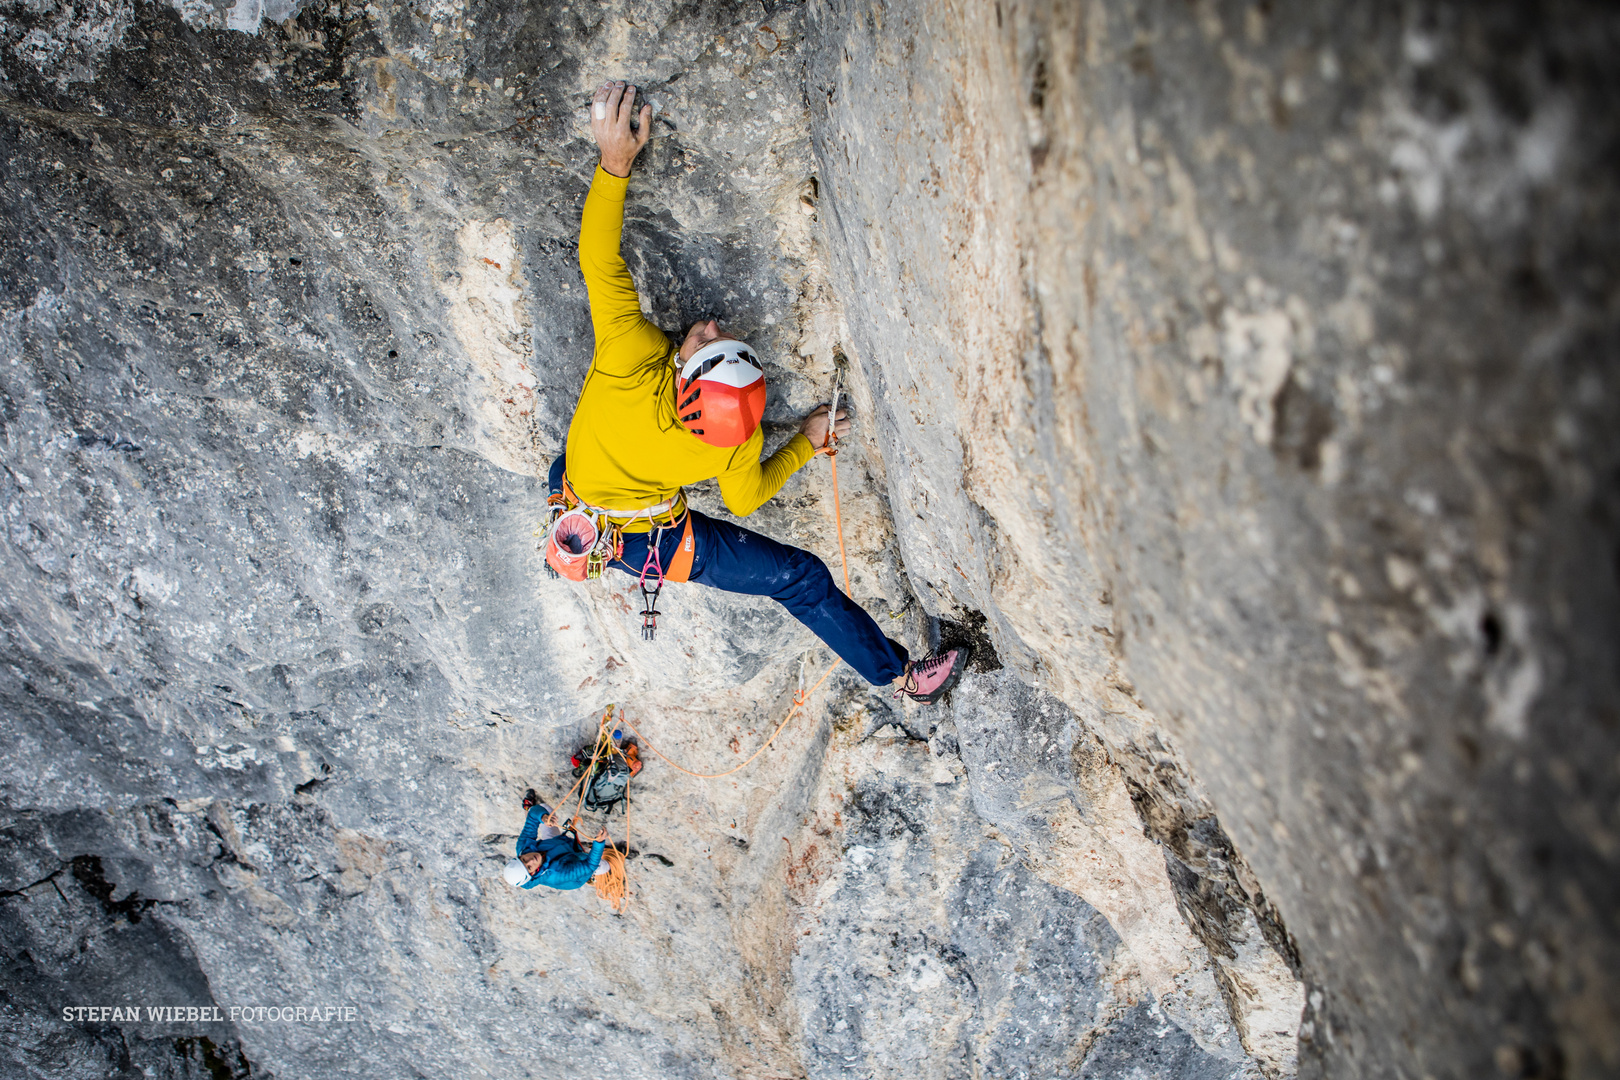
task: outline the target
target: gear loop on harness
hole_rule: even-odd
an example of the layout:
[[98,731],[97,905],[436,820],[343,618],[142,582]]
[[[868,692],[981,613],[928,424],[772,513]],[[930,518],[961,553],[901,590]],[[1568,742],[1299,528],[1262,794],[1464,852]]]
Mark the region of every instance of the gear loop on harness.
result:
[[[544,533],[546,564],[551,576],[577,581],[600,579],[609,564],[623,561],[625,531],[641,516],[648,519],[648,550],[636,581],[642,597],[642,640],[654,641],[659,613],[657,603],[664,583],[689,581],[695,553],[692,519],[683,490],[659,504],[630,511],[618,511],[584,503],[563,474],[560,489],[548,495],[548,520],[536,534]],[[679,527],[685,527],[669,566],[663,564],[661,547],[665,533]]]

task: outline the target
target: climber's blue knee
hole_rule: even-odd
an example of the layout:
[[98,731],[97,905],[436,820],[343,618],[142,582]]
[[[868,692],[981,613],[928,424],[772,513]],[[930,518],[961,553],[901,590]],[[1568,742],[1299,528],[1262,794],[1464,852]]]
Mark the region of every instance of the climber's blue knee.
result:
[[905,649],[887,638],[868,614],[838,589],[826,564],[812,553],[779,543],[763,535],[693,513],[696,550],[691,581],[725,591],[768,596],[776,600],[868,681],[880,686],[902,675],[907,657]]

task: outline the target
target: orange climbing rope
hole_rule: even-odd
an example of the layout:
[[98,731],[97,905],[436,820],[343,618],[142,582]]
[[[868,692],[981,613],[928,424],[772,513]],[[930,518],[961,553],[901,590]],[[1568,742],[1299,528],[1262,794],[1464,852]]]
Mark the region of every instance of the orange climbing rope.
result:
[[[684,767],[654,746],[619,709],[617,719],[635,734],[643,746],[679,772],[700,779],[720,779],[734,774],[745,768],[760,756],[828,679],[840,661],[835,657],[812,686],[795,694],[792,706],[768,738],[745,760],[731,769],[713,774],[700,773]],[[828,432],[823,446],[830,463],[835,518],[845,593],[852,596],[847,555],[842,525],[836,461],[837,451],[836,427],[839,389],[836,385],[829,413]],[[621,915],[627,909],[629,897],[628,864],[620,857],[608,875],[614,879],[594,885],[603,899],[608,900]],[[582,785],[593,773],[603,747],[608,724],[613,718],[615,705],[608,705],[600,722],[591,762],[561,802],[566,803],[577,787],[581,791],[573,822],[578,824],[585,794]],[[626,828],[624,854],[629,855],[631,834],[629,801],[625,799]],[[609,755],[618,751],[609,736],[606,740]]]
[[[629,901],[629,874],[627,861],[631,848],[631,804],[628,796],[629,780],[627,778],[624,795],[625,837],[623,852],[611,858],[606,851],[603,858],[609,863],[610,873],[593,880],[593,885],[601,897],[612,905],[616,913],[622,915],[627,910]],[[628,758],[616,744],[612,744],[613,752],[625,757],[628,766]],[[618,722],[627,723],[623,710],[618,709]],[[631,778],[636,774],[632,771]]]
[[[614,909],[616,914],[622,915],[628,910],[629,896],[629,874],[627,861],[631,848],[630,804],[627,780],[625,789],[624,808],[626,829],[623,852],[618,852],[610,845],[604,850],[603,860],[609,865],[609,873],[593,876],[592,885],[600,897],[608,902]],[[617,721],[626,722],[621,708]],[[616,746],[614,752],[623,753]]]
[[583,786],[587,779],[593,775],[595,765],[600,759],[603,746],[603,731],[614,713],[615,706],[610,704],[605,710],[599,725],[590,763],[581,773],[574,784],[556,805],[559,810],[567,803],[578,789],[579,799],[576,804],[576,810],[570,819],[576,826],[580,819],[585,793]]
[[[574,784],[557,804],[560,810],[578,790],[579,794],[574,813],[567,819],[577,838],[577,829],[583,818],[582,814],[586,782],[594,777],[596,766],[606,752],[607,758],[624,753],[613,742],[607,728],[613,719],[616,706],[611,704],[605,710],[600,721],[590,760],[582,769]],[[609,862],[610,874],[593,877],[592,883],[599,895],[613,906],[616,912],[622,915],[628,906],[628,870],[624,857],[631,848],[630,807],[627,782],[624,802],[626,822],[624,853],[613,853],[615,857],[609,858],[609,852],[604,852],[604,859]],[[622,710],[619,710],[618,722],[626,722]],[[553,825],[561,822],[553,816]]]
[[829,423],[827,439],[824,444],[831,468],[831,481],[833,493],[836,531],[838,538],[845,593],[852,598],[847,558],[841,521],[841,508],[839,494],[837,464],[837,437],[835,431],[837,419],[838,399],[840,395],[839,387],[835,384],[835,389],[829,415]]
[[771,735],[756,751],[740,764],[726,771],[713,774],[698,773],[682,766],[651,744],[628,719],[620,718],[638,737],[644,746],[678,771],[693,777],[703,779],[715,779],[729,776],[743,769],[764,752],[814,693],[820,688],[840,661],[835,658],[811,689],[807,692],[796,695],[792,707]]
[[[820,689],[840,661],[836,657],[809,690],[796,694],[791,708],[773,732],[758,749],[740,764],[726,771],[712,774],[699,773],[684,767],[666,755],[655,746],[620,712],[620,720],[632,730],[646,747],[677,771],[699,779],[717,779],[733,775],[749,765],[763,753],[814,693]],[[852,596],[846,551],[841,519],[841,507],[837,477],[837,438],[835,431],[840,390],[836,384],[829,414],[829,424],[826,439],[823,445],[830,463],[836,529],[838,538],[845,593]]]

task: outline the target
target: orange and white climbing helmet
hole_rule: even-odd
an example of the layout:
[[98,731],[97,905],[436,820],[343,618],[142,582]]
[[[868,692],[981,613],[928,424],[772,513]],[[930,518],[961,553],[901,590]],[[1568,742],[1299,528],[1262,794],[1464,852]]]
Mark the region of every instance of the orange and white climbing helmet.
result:
[[735,447],[746,443],[759,427],[767,397],[763,368],[750,346],[741,341],[726,339],[711,342],[696,351],[684,364],[676,383],[676,410],[682,424],[701,441],[717,447]]

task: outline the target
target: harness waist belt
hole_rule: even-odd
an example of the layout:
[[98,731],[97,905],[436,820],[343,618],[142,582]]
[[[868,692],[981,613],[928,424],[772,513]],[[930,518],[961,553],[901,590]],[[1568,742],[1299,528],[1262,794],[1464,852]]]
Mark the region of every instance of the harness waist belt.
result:
[[679,504],[681,500],[678,496],[654,505],[633,510],[617,510],[592,506],[582,503],[580,504],[591,512],[598,513],[615,520],[631,520],[645,515],[653,517],[669,512]]
[[565,475],[563,479],[563,496],[576,506],[592,514],[598,514],[611,520],[621,522],[630,522],[642,517],[647,517],[651,527],[658,527],[658,517],[668,515],[672,526],[682,516],[674,511],[684,511],[685,505],[684,491],[678,492],[674,497],[654,505],[631,510],[619,510],[595,506],[584,502],[578,495]]

